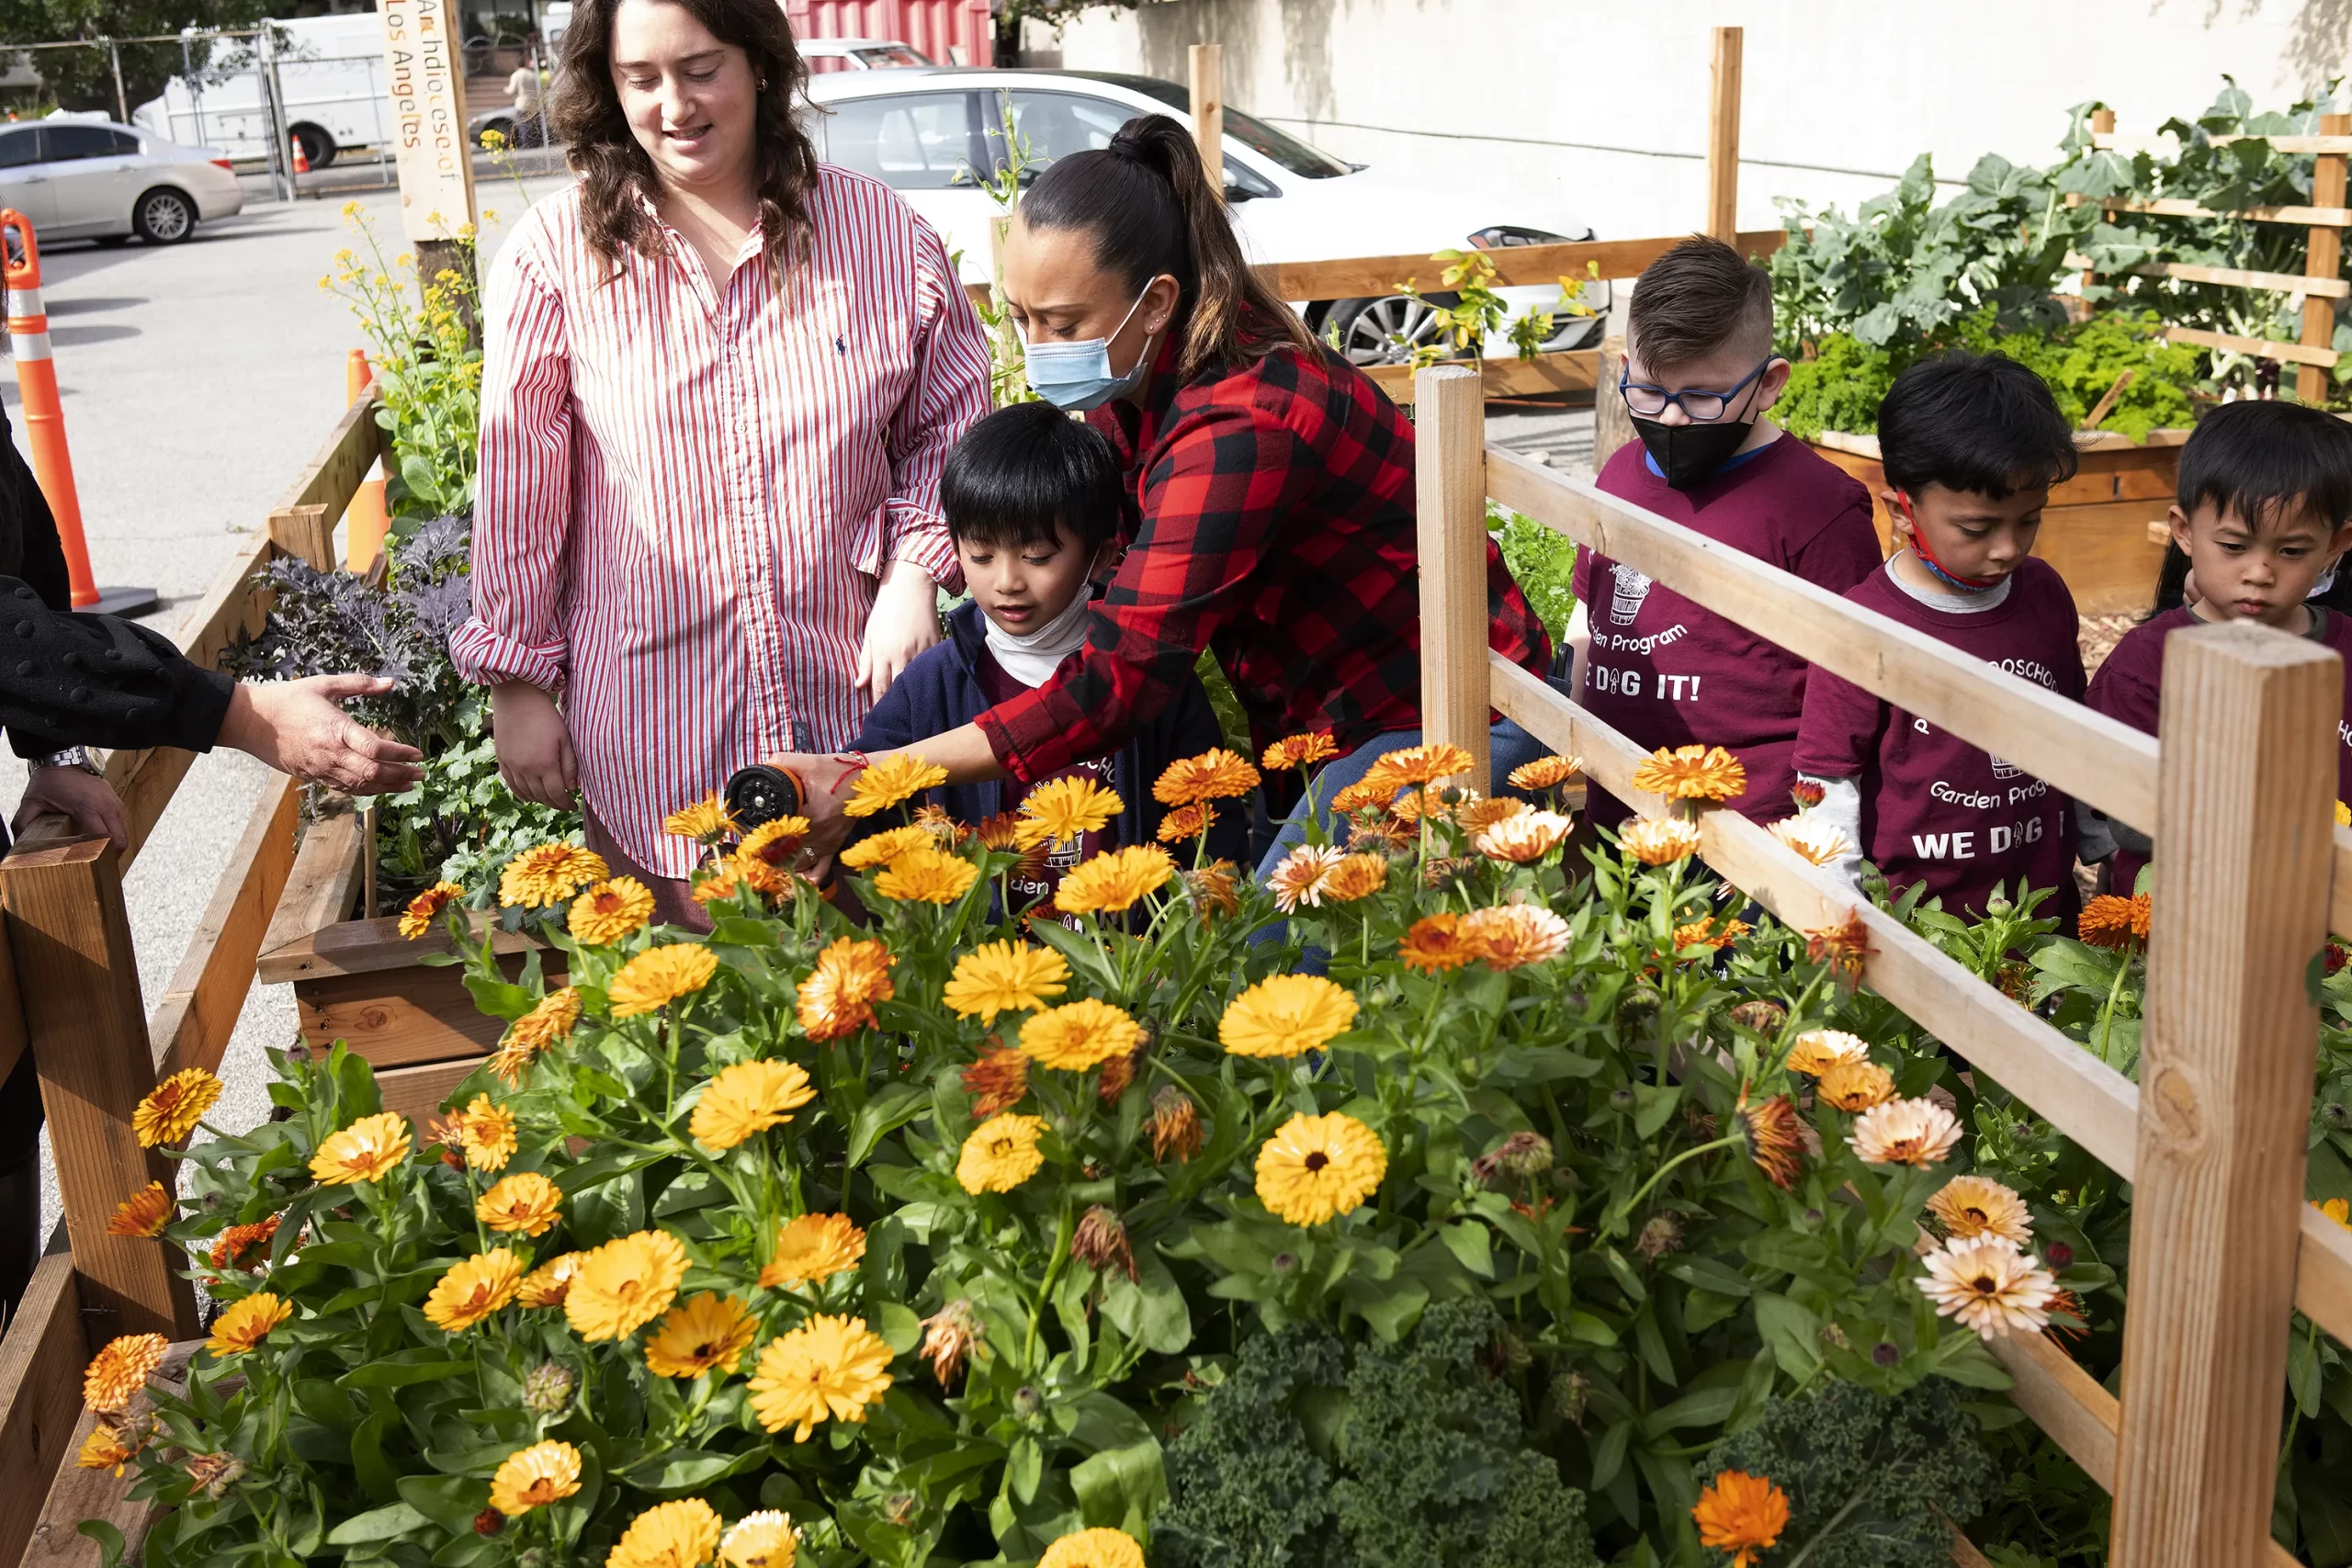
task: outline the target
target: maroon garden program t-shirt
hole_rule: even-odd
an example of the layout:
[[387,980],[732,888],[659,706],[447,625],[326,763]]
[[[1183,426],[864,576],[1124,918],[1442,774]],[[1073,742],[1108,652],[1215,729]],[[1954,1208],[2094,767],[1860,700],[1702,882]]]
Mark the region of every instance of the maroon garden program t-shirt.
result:
[[[1630,568],[1584,550],[1573,569],[1577,601],[1586,606],[1590,640],[1581,704],[1646,750],[1696,743],[1726,747],[1744,763],[1748,787],[1734,805],[1758,823],[1791,816],[1792,753],[1804,701],[1807,662]],[[1784,434],[1691,491],[1676,491],[1653,470],[1641,443],[1627,444],[1603,468],[1597,487],[1839,594],[1875,572],[1882,559],[1865,488],[1794,438]],[[1598,825],[1614,827],[1627,809],[1597,788],[1589,791],[1589,812]]]
[[[2154,616],[2129,632],[2117,645],[2090,682],[2086,701],[2095,709],[2149,735],[2158,734],[2164,643],[2173,631],[2205,624],[2185,606]],[[2315,639],[2337,652],[2348,666],[2346,699],[2338,732],[2338,800],[2352,802],[2352,618],[2313,604],[2312,611],[2322,622],[2312,629]],[[2114,890],[2128,896],[2147,859],[2131,851],[2119,849],[2112,861]]]
[[[2075,849],[2070,799],[2014,766],[1825,671],[1815,669],[1809,677],[1793,761],[1796,773],[1815,777],[1856,779],[1860,793],[1862,852],[1898,888],[1922,883],[1948,911],[1980,919],[1996,883],[2013,898],[2026,886],[2057,889],[2039,912],[2070,923],[2080,901],[2072,873]],[[2085,690],[2075,605],[2059,572],[2039,558],[2028,557],[2012,576],[2001,604],[1974,613],[1940,610],[1912,596],[1882,567],[1845,597],[2075,701]]]

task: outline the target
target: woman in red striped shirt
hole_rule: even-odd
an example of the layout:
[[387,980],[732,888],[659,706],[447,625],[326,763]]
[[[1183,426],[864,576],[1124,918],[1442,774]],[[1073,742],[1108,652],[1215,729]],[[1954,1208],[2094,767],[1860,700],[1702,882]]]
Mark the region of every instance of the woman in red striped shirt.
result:
[[881,183],[820,163],[791,112],[807,73],[775,0],[582,0],[571,27],[552,107],[581,184],[534,207],[499,256],[490,276],[473,566],[474,616],[452,642],[459,670],[492,689],[501,773],[522,798],[583,808],[590,847],[655,889],[662,919],[701,924],[685,889],[696,846],[662,833],[662,818],[764,755],[847,744],[871,703],[938,633],[933,588],[961,581],[936,499],[945,453],[988,406],[989,360],[981,329],[937,235]]

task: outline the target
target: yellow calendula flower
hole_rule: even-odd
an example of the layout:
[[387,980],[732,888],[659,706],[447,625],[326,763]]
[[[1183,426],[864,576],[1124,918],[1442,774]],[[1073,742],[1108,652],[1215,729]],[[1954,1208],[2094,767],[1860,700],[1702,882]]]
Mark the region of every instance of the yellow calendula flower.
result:
[[187,1068],[171,1075],[148,1093],[134,1110],[131,1126],[141,1148],[180,1142],[195,1132],[204,1115],[219,1100],[224,1088],[219,1078],[204,1068]]
[[119,1478],[130,1461],[137,1456],[140,1449],[111,1426],[101,1423],[93,1427],[77,1451],[75,1462],[77,1468],[88,1470],[111,1470]]
[[571,905],[567,928],[574,940],[591,946],[610,946],[646,926],[654,912],[654,898],[650,890],[635,878],[625,876],[595,884]]
[[933,836],[921,824],[909,824],[887,829],[862,840],[842,852],[838,858],[842,865],[853,870],[863,870],[886,865],[900,855],[917,849],[933,849],[937,846]]
[[947,782],[947,771],[910,752],[898,752],[857,773],[842,810],[852,818],[865,818],[902,803],[919,794]]
[[570,1036],[581,1014],[581,998],[576,988],[567,986],[544,997],[530,1011],[512,1023],[500,1048],[488,1064],[492,1072],[512,1087],[521,1087],[532,1059]]
[[1065,1535],[1049,1544],[1035,1568],[1144,1568],[1145,1561],[1139,1542],[1120,1529],[1097,1527]]
[[1065,776],[1050,780],[1025,795],[1020,807],[1021,815],[1038,823],[1051,840],[1066,842],[1091,832],[1099,832],[1125,807],[1119,795],[1087,777]]
[[2324,1215],[2339,1224],[2352,1230],[2352,1201],[2340,1197],[2316,1202],[2312,1205]]
[[1928,1210],[1943,1225],[1948,1235],[1954,1240],[1970,1240],[1989,1235],[2020,1247],[2031,1243],[2033,1224],[2029,1208],[2018,1192],[1998,1181],[1978,1175],[1956,1176],[1927,1201]]
[[1226,1008],[1219,1023],[1219,1041],[1230,1055],[1264,1058],[1290,1058],[1321,1047],[1351,1028],[1359,1010],[1357,1000],[1347,989],[1325,977],[1305,974],[1270,976],[1245,989]]
[[574,844],[553,842],[535,846],[519,853],[507,863],[501,874],[500,900],[503,907],[544,908],[570,900],[583,888],[609,878],[609,870],[601,856]]
[[1214,748],[1201,755],[1170,764],[1154,785],[1154,797],[1163,804],[1179,807],[1207,800],[1240,797],[1258,786],[1261,776],[1257,768],[1245,759],[1224,748]]
[[580,1451],[567,1441],[545,1440],[515,1450],[501,1463],[491,1480],[490,1506],[511,1519],[535,1508],[549,1506],[575,1495],[580,1490],[582,1461]]
[[571,1285],[587,1254],[576,1251],[564,1253],[541,1265],[524,1280],[519,1287],[517,1300],[523,1307],[539,1309],[563,1305]]
[[788,1514],[780,1510],[760,1510],[747,1515],[729,1529],[719,1546],[720,1568],[794,1568],[799,1535]]
[[805,817],[786,815],[762,824],[742,839],[733,857],[738,865],[747,871],[759,867],[779,870],[789,869],[797,861],[812,826]]
[[694,1139],[709,1148],[722,1150],[735,1147],[755,1134],[792,1120],[792,1112],[814,1100],[817,1094],[806,1071],[793,1063],[758,1059],[724,1067],[705,1086],[688,1126]]
[[492,1103],[487,1095],[477,1095],[455,1120],[467,1163],[473,1169],[495,1172],[503,1168],[519,1146],[514,1115],[505,1108]]
[[610,981],[607,991],[612,1017],[618,1019],[650,1013],[702,989],[718,971],[718,958],[709,949],[695,943],[673,943],[650,948],[633,956]]
[[215,1321],[206,1348],[217,1358],[244,1353],[257,1348],[274,1328],[292,1316],[293,1305],[265,1291],[242,1299],[231,1304]]
[[970,860],[927,847],[906,851],[890,862],[876,876],[873,886],[878,896],[899,901],[945,905],[958,900],[978,881],[979,867]]
[[2334,803],[2334,818],[2337,826],[2352,827],[2352,807],[2339,799]]
[[763,1348],[752,1382],[752,1408],[765,1430],[774,1433],[795,1427],[795,1442],[807,1442],[818,1425],[828,1418],[863,1424],[870,1409],[880,1403],[893,1382],[888,1370],[893,1358],[888,1346],[858,1317],[819,1314]]
[[1094,998],[1083,998],[1071,1004],[1038,1012],[1023,1022],[1018,1043],[1024,1055],[1042,1066],[1069,1071],[1085,1071],[1133,1050],[1141,1034],[1139,1024],[1122,1010]]
[[397,1112],[383,1112],[363,1117],[322,1141],[309,1163],[312,1177],[323,1185],[344,1185],[375,1181],[397,1168],[412,1150],[412,1138],[408,1119]]
[[146,1187],[119,1203],[108,1220],[106,1229],[108,1235],[146,1238],[160,1236],[174,1216],[175,1203],[172,1193],[159,1181],[151,1181]]
[[165,1337],[157,1332],[118,1337],[102,1348],[85,1368],[84,1385],[85,1405],[102,1415],[121,1413],[161,1364],[169,1348]]
[[1036,1172],[1042,1166],[1045,1158],[1038,1144],[1047,1126],[1040,1117],[1006,1111],[975,1126],[961,1146],[956,1173],[959,1183],[969,1193],[1010,1191]]
[[424,937],[437,925],[442,911],[453,901],[463,897],[463,889],[457,883],[438,882],[408,902],[399,921],[398,931],[403,939],[413,941]]
[[1353,1211],[1376,1191],[1386,1171],[1386,1152],[1380,1139],[1363,1122],[1338,1111],[1321,1115],[1295,1114],[1261,1146],[1256,1160],[1256,1193],[1268,1211],[1291,1224],[1312,1227]]
[[669,814],[662,822],[662,830],[665,834],[695,840],[706,844],[715,842],[734,830],[736,826],[726,808],[721,795],[715,793]]
[[1379,892],[1386,886],[1390,866],[1388,857],[1379,853],[1351,853],[1342,857],[1331,865],[1322,878],[1320,889],[1321,897],[1335,904],[1350,903]]
[[1867,1061],[1838,1063],[1819,1077],[1816,1093],[1822,1101],[1849,1112],[1860,1112],[1894,1098],[1896,1089],[1892,1073],[1886,1067]]
[[723,1528],[721,1518],[708,1503],[697,1497],[662,1503],[636,1516],[605,1559],[604,1568],[701,1568],[718,1549]]
[[464,1259],[448,1269],[435,1285],[424,1303],[424,1315],[447,1333],[457,1334],[474,1326],[514,1300],[526,1270],[520,1258],[509,1248],[500,1247]]
[[1210,802],[1201,801],[1188,806],[1173,808],[1165,813],[1155,833],[1155,838],[1161,843],[1174,843],[1197,839],[1205,833],[1216,820],[1215,807]]
[[705,1291],[671,1308],[645,1346],[646,1363],[654,1375],[676,1379],[696,1379],[709,1372],[733,1373],[758,1330],[758,1322],[740,1299]]
[[1785,1064],[1789,1071],[1818,1077],[1840,1064],[1869,1060],[1869,1044],[1860,1037],[1843,1031],[1814,1030],[1798,1034]]
[[1056,950],[1007,942],[986,943],[959,958],[941,998],[959,1017],[978,1019],[991,1025],[1001,1012],[1035,1011],[1046,1006],[1049,999],[1064,994],[1070,973],[1065,958]]
[[595,1341],[623,1338],[662,1314],[672,1303],[687,1267],[686,1250],[674,1235],[651,1229],[616,1239],[587,1252],[575,1272],[563,1301],[568,1322],[585,1340]]
[[820,952],[811,973],[797,987],[797,1017],[809,1040],[820,1043],[841,1039],[875,1021],[873,1003],[893,999],[896,992],[890,976],[893,958],[883,942],[840,937]]
[[797,1217],[779,1226],[775,1255],[755,1281],[763,1288],[796,1289],[804,1284],[819,1282],[857,1267],[866,1251],[866,1234],[843,1213],[810,1213]]
[[1634,789],[1660,795],[1670,800],[1727,801],[1744,793],[1747,782],[1744,765],[1729,751],[1720,747],[1689,745],[1673,749],[1660,748],[1637,765],[1632,782]]
[[477,1219],[492,1231],[535,1237],[551,1229],[560,1215],[561,1191],[547,1176],[535,1172],[522,1172],[504,1178],[491,1187],[476,1202]]
[[1056,895],[1056,908],[1065,914],[1102,914],[1124,912],[1147,894],[1162,887],[1175,874],[1174,863],[1166,851],[1156,844],[1126,847],[1095,855],[1065,874]]

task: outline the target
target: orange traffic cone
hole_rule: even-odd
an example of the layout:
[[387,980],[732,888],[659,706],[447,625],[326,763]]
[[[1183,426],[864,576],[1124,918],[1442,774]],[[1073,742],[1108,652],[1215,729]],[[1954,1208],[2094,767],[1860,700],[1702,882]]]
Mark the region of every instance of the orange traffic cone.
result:
[[93,581],[54,368],[40,276],[37,239],[30,221],[12,209],[0,209],[0,243],[15,235],[0,274],[6,284],[7,325],[19,383],[21,410],[35,475],[53,514],[67,565],[72,607],[123,615],[141,615],[157,607],[156,594],[148,589],[108,589],[103,595]]
[[292,146],[292,171],[297,175],[307,174],[312,171],[300,135],[292,135],[288,137]]
[[[379,467],[370,470],[379,477],[366,478],[356,491],[345,513],[347,570],[356,574],[368,572],[384,546],[389,525],[385,494],[386,482]],[[346,401],[356,404],[369,399],[373,374],[363,349],[351,349],[346,361]]]

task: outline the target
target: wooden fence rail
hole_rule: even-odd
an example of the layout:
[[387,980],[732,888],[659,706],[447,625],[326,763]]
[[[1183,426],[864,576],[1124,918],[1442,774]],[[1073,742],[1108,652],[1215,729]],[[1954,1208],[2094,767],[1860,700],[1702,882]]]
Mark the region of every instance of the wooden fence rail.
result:
[[2132,1290],[2120,1399],[2110,1396],[2045,1338],[1996,1347],[2018,1381],[2018,1404],[2115,1495],[2115,1562],[2128,1568],[2291,1562],[2267,1535],[2291,1303],[2344,1343],[2352,1343],[2352,1234],[2302,1202],[2302,1131],[2309,1115],[2317,1010],[2303,979],[2344,908],[2349,834],[2332,829],[2332,751],[2344,672],[2335,657],[2261,627],[2223,626],[2186,633],[2168,665],[2161,743],[1661,517],[1484,443],[1484,411],[1470,368],[1446,366],[1420,372],[1417,439],[1421,477],[1425,729],[1479,759],[1471,784],[1486,788],[1486,710],[1502,711],[1562,754],[1580,755],[1591,780],[1642,813],[1664,815],[1668,803],[1632,787],[1642,748],[1484,645],[1486,581],[1457,536],[1482,526],[1487,496],[1618,561],[2162,840],[2142,1084],[2134,1084],[1730,809],[1702,815],[1702,857],[1791,927],[1815,931],[1860,915],[1871,936],[1863,981],[2134,1186]]

